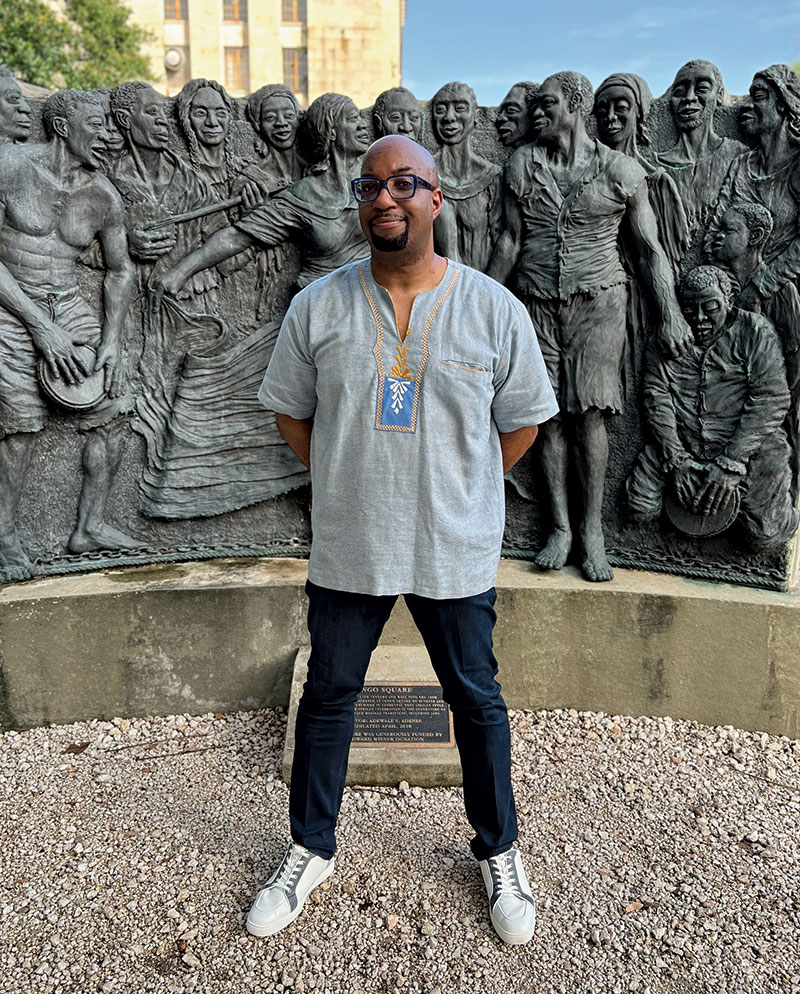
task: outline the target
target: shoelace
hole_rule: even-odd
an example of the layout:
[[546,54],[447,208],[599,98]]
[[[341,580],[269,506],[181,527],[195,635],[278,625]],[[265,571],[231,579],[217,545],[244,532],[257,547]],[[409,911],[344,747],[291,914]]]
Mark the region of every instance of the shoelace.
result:
[[293,892],[300,876],[312,857],[313,853],[302,853],[294,844],[287,849],[281,864],[271,885],[281,887],[286,893]]
[[503,893],[511,893],[521,898],[525,899],[517,873],[513,850],[488,860],[494,891],[498,896]]

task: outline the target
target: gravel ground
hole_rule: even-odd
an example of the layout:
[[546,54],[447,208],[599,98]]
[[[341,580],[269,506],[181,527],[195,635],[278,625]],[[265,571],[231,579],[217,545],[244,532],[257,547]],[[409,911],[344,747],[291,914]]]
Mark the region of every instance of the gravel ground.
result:
[[276,938],[248,938],[242,925],[253,894],[280,858],[288,833],[287,790],[279,775],[286,716],[280,711],[94,722],[0,735],[0,993],[123,992],[400,992],[493,994],[567,992],[777,994],[800,991],[800,742],[679,721],[560,711],[513,713],[515,785],[520,816],[520,845],[538,905],[538,925],[532,944],[505,948],[493,934],[479,872],[468,850],[468,834],[458,789],[348,788],[342,812],[336,873],[311,897],[301,919]]

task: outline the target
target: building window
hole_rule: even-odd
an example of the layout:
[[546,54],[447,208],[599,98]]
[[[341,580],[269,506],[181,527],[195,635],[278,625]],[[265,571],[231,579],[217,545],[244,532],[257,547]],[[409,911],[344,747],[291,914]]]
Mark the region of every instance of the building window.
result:
[[283,48],[283,72],[284,84],[295,93],[305,93],[308,89],[308,62],[306,49]]
[[227,22],[246,22],[248,19],[248,9],[247,0],[223,0],[223,19]]
[[225,47],[225,87],[230,91],[249,91],[249,51],[247,47]]
[[307,19],[307,9],[306,0],[282,0],[282,23],[305,23]]
[[164,0],[164,19],[167,21],[184,21],[188,20],[188,0]]

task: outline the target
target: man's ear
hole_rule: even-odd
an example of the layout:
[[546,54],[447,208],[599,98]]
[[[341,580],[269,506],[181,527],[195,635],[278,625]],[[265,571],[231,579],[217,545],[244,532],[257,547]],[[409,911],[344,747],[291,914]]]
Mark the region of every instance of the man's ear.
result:
[[766,238],[766,229],[762,226],[757,225],[750,229],[749,245],[757,247],[762,245]]
[[432,191],[431,196],[433,211],[432,211],[434,220],[439,216],[442,206],[444,198],[442,190],[438,187]]
[[69,125],[68,120],[64,117],[54,117],[52,120],[52,126],[53,130],[60,138],[65,139],[67,138]]
[[129,110],[120,108],[115,115],[115,119],[119,128],[128,131],[130,128],[130,114]]

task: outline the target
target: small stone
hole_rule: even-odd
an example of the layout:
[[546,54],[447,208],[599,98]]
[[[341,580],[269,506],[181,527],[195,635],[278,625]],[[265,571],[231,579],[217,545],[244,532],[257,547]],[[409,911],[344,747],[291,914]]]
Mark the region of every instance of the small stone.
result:
[[395,928],[399,921],[399,917],[394,914],[388,914],[384,920],[387,929],[391,930]]
[[192,953],[187,951],[181,958],[182,962],[191,968],[197,968],[202,965],[200,959]]

